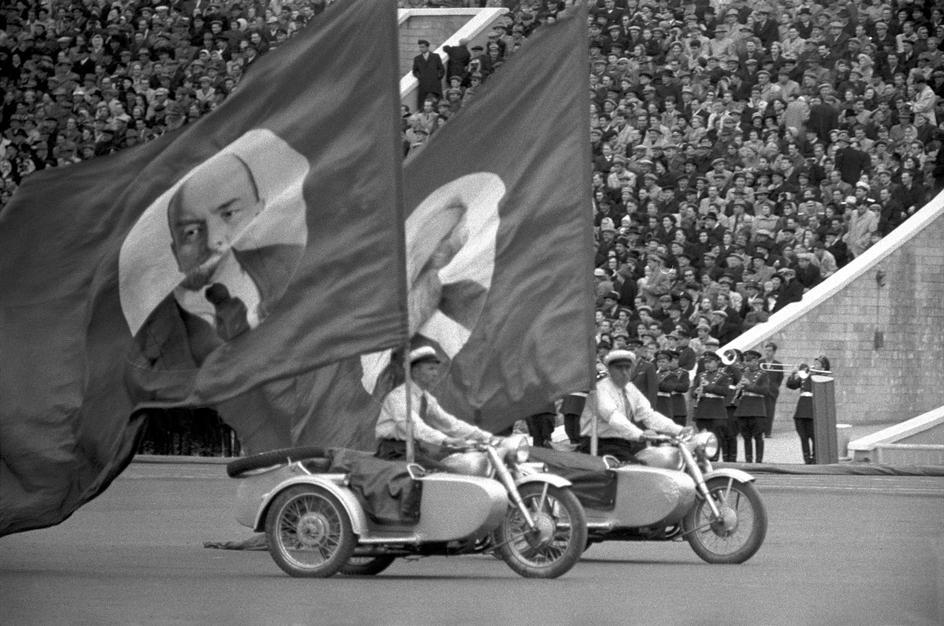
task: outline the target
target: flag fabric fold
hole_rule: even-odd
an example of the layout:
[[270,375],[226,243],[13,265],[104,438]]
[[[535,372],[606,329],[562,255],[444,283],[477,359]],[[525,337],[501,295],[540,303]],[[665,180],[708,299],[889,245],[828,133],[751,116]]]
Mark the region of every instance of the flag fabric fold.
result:
[[251,66],[236,91],[211,114],[171,134],[119,154],[37,174],[27,179],[0,216],[0,471],[0,535],[57,523],[103,490],[131,459],[140,429],[140,409],[174,405],[209,405],[234,399],[267,382],[290,377],[355,355],[400,345],[408,337],[397,81],[397,25],[394,1],[352,0],[332,5],[298,35]]
[[[588,389],[593,381],[592,209],[588,193],[591,173],[586,80],[587,54],[585,15],[582,6],[553,24],[542,26],[428,143],[404,164],[404,192],[408,295],[412,343],[434,345],[449,362],[449,373],[433,392],[447,410],[488,429],[500,430],[570,392]],[[295,388],[298,405],[285,407],[284,420],[293,423],[291,445],[342,445],[369,449],[374,446],[373,431],[383,393],[392,383],[389,351],[308,374]]]

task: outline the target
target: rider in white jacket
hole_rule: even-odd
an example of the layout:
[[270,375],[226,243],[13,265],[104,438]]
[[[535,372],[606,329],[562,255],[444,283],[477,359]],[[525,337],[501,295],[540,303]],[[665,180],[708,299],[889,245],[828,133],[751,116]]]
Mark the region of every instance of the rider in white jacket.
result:
[[643,440],[644,431],[648,430],[675,435],[683,429],[672,420],[654,410],[650,403],[631,381],[636,368],[636,357],[632,352],[625,350],[612,350],[604,360],[609,375],[598,381],[589,395],[581,417],[581,440],[578,450],[589,453],[593,418],[597,419],[598,454],[614,456],[623,461],[635,461],[634,453],[646,446]]

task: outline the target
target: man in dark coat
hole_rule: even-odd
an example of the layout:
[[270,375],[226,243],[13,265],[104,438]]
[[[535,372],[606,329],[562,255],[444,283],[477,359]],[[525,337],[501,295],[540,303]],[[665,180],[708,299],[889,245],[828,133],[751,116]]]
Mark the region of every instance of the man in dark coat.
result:
[[456,46],[444,46],[443,50],[449,55],[446,67],[446,76],[447,80],[455,76],[459,76],[463,85],[466,81],[467,69],[468,64],[471,59],[471,53],[467,46],[468,41],[461,38]]
[[801,301],[803,292],[803,285],[795,280],[796,272],[793,268],[782,268],[777,272],[783,281],[774,306],[771,313],[775,313],[788,304]]
[[441,98],[443,89],[442,82],[445,75],[445,68],[439,55],[430,51],[430,43],[422,38],[418,43],[420,54],[414,57],[412,67],[412,75],[418,79],[417,98],[417,110],[422,109],[424,102],[428,96],[433,96],[437,99]]
[[764,356],[761,363],[773,366],[773,371],[768,371],[768,379],[769,383],[765,401],[766,414],[767,418],[765,426],[765,436],[769,438],[772,434],[772,424],[774,420],[776,406],[784,376],[782,369],[783,364],[775,358],[778,347],[776,343],[772,342],[767,342],[764,346]]
[[838,148],[835,154],[835,167],[840,173],[842,180],[850,184],[855,185],[860,179],[862,173],[871,170],[871,159],[868,154],[855,148],[850,146],[848,137],[841,133],[837,140]]

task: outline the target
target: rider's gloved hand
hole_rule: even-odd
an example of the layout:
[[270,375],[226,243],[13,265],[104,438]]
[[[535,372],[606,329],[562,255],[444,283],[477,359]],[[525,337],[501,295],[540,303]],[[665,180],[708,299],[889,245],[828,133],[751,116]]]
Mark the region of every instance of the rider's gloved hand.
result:
[[446,437],[442,444],[443,447],[460,448],[466,448],[466,443],[465,439],[453,437]]
[[680,437],[685,438],[689,437],[695,433],[695,429],[694,426],[687,426],[683,427],[679,434]]

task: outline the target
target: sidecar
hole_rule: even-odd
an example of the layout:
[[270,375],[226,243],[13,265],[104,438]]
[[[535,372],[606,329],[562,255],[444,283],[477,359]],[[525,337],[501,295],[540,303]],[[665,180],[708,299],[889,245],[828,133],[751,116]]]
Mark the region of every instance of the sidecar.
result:
[[501,524],[509,505],[507,492],[498,481],[482,477],[440,473],[422,475],[404,463],[380,460],[367,453],[350,450],[301,449],[274,461],[271,465],[244,472],[238,468],[230,473],[238,478],[235,517],[240,524],[266,533],[270,552],[279,566],[292,576],[325,577],[340,571],[356,553],[371,545],[384,545],[383,555],[393,558],[413,553],[412,546],[468,540],[486,536]]
[[583,505],[587,520],[588,534],[591,543],[604,540],[643,540],[660,538],[666,528],[677,527],[696,501],[696,484],[690,476],[680,471],[640,465],[621,465],[604,457],[597,457],[581,453],[535,448],[532,452],[532,460],[544,463],[548,471],[566,478],[573,483],[572,489]]

